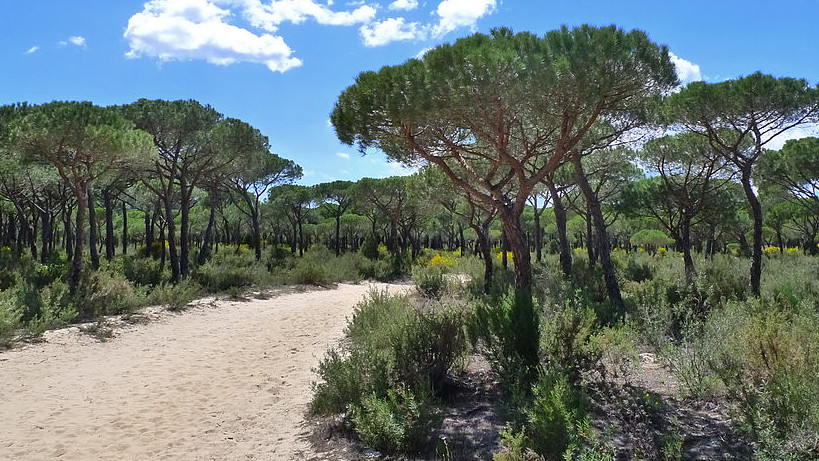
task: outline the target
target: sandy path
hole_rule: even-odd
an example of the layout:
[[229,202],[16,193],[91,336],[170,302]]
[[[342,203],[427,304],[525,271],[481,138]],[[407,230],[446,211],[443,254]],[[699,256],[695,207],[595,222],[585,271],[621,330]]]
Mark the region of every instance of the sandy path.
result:
[[[347,316],[373,285],[340,285],[338,289],[289,294],[267,300],[234,303],[224,302],[121,330],[113,340],[100,344],[75,331],[53,333],[47,342],[0,354],[0,460],[244,460],[301,459],[313,456],[304,437],[308,430],[303,419],[315,375],[311,372],[328,347],[341,338]],[[406,287],[391,286],[391,290],[400,290]]]

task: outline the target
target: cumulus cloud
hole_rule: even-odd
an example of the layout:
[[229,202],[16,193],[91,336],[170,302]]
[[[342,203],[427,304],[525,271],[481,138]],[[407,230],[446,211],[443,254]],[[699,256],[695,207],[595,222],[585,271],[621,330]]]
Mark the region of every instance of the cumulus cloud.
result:
[[35,53],[40,49],[39,46],[32,46],[32,47],[28,49],[25,53],[26,54],[31,54]]
[[374,22],[361,27],[360,32],[365,46],[371,47],[382,46],[397,41],[403,41],[420,39],[424,37],[425,33],[422,27],[417,23],[406,23],[404,18],[390,18],[383,21]]
[[345,160],[350,160],[351,157],[350,154],[341,152],[339,152],[335,155]]
[[437,23],[433,28],[433,35],[437,37],[443,36],[447,33],[462,27],[474,27],[477,20],[484,16],[493,12],[496,5],[496,0],[443,0],[437,7],[436,14],[439,18]]
[[387,7],[391,10],[399,10],[410,11],[416,9],[418,6],[418,0],[396,0]]
[[693,63],[679,57],[674,54],[669,52],[669,56],[673,64],[675,65],[677,74],[680,81],[683,86],[689,83],[702,80],[702,77],[699,65]]
[[376,9],[368,5],[363,5],[351,11],[333,11],[326,5],[318,3],[313,0],[274,0],[266,3],[261,0],[215,0],[223,4],[240,6],[246,18],[254,27],[258,27],[270,32],[275,32],[280,24],[287,22],[299,25],[308,19],[312,19],[323,25],[347,26],[368,23],[376,17]]
[[257,35],[248,30],[227,23],[232,11],[220,7],[208,0],[152,0],[144,5],[143,11],[131,17],[124,35],[130,46],[127,56],[133,58],[144,56],[155,57],[163,61],[201,59],[213,64],[226,65],[241,62],[262,63],[272,71],[282,72],[301,65],[301,61],[291,56],[292,51],[281,37],[268,34]]

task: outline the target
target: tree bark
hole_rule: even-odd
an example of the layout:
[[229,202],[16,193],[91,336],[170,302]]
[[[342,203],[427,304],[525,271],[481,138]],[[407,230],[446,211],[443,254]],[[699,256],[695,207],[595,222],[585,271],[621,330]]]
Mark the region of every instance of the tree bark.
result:
[[753,222],[753,239],[752,258],[750,272],[750,280],[751,290],[754,297],[759,297],[761,292],[761,281],[763,241],[763,236],[762,232],[763,224],[763,217],[761,205],[754,192],[751,183],[751,167],[742,168],[741,182],[750,206]]
[[491,252],[491,248],[489,240],[489,227],[488,224],[483,226],[474,226],[472,227],[477,236],[477,244],[484,263],[484,280],[483,289],[485,294],[489,294],[491,290],[493,276],[494,274],[494,263]]
[[191,190],[188,186],[187,182],[184,178],[180,177],[180,230],[179,271],[181,277],[187,277],[189,273],[189,216],[191,204]]
[[[597,247],[599,250],[599,258],[603,272],[606,286],[609,297],[615,308],[622,312],[624,308],[619,285],[616,274],[610,255],[610,248],[609,241],[604,219],[598,198],[590,186],[582,166],[581,156],[575,153],[571,156],[571,160],[574,167],[577,183],[586,198],[588,206],[588,213],[593,220],[597,231]],[[588,247],[592,246],[593,242],[588,242]]]
[[179,282],[180,278],[180,262],[175,240],[176,236],[174,219],[173,206],[171,194],[166,194],[163,198],[163,202],[165,218],[165,226],[160,228],[160,244],[163,264],[164,266],[165,253],[164,248],[167,241],[168,252],[171,268],[171,283],[175,284]]
[[115,254],[114,230],[113,221],[113,200],[111,196],[110,190],[107,189],[103,191],[103,198],[105,213],[105,221],[106,229],[105,240],[106,260],[111,261]]
[[73,186],[75,198],[77,203],[76,223],[75,226],[73,255],[71,268],[68,277],[69,292],[72,296],[77,293],[79,289],[83,270],[84,230],[86,217],[87,201],[87,193],[85,184],[79,184]]
[[572,261],[571,250],[567,234],[567,220],[566,211],[556,187],[551,181],[547,181],[547,186],[550,190],[556,222],[558,236],[560,265],[565,278],[568,279],[572,276]]
[[125,255],[127,254],[127,249],[129,237],[128,236],[128,225],[127,206],[125,201],[122,201],[122,214],[123,218],[122,237],[122,254]]
[[91,263],[91,267],[95,271],[99,269],[99,254],[97,246],[99,239],[96,214],[94,193],[93,188],[93,184],[88,184],[87,187],[88,214],[89,234],[89,247]]
[[680,229],[681,233],[680,245],[682,248],[684,262],[686,283],[687,285],[691,285],[696,280],[697,274],[691,252],[691,238],[690,233],[691,221],[691,217],[688,213],[684,213],[683,215]]
[[204,238],[197,257],[197,263],[201,265],[205,264],[210,257],[213,243],[213,231],[215,224],[216,216],[216,208],[218,205],[218,197],[216,191],[212,190],[210,196],[210,209],[208,225],[205,231]]

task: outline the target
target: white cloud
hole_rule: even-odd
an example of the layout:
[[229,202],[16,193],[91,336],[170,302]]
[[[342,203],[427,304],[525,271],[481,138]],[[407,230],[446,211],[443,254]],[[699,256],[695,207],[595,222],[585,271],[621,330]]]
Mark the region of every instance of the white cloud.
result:
[[28,49],[25,53],[26,54],[32,54],[37,52],[40,48],[37,46],[32,46],[32,47]]
[[86,39],[81,36],[71,36],[66,40],[60,41],[59,44],[61,46],[66,46],[70,44],[84,48],[86,47]]
[[493,12],[496,5],[496,0],[443,0],[437,7],[436,13],[439,18],[438,22],[433,28],[433,35],[439,37],[460,27],[474,27],[477,20],[484,16]]
[[341,152],[337,153],[335,155],[343,159],[348,160],[351,158],[350,154]]
[[396,0],[387,7],[391,10],[399,10],[410,11],[416,9],[418,6],[418,0]]
[[683,86],[689,83],[702,80],[702,77],[699,65],[697,65],[691,62],[681,58],[670,52],[669,53],[671,61],[675,66],[677,74],[680,81]]
[[156,57],[163,61],[201,59],[213,64],[226,65],[238,62],[264,63],[271,71],[282,72],[301,65],[301,61],[291,56],[292,51],[281,37],[268,34],[257,35],[248,30],[227,23],[232,11],[220,7],[208,0],[152,0],[144,5],[143,11],[131,17],[124,35],[130,46],[127,56],[133,58],[144,56]]
[[799,126],[786,131],[773,139],[765,145],[765,149],[780,150],[788,140],[793,140],[808,137],[814,137],[819,136],[819,124],[804,124],[806,125]]
[[347,26],[368,23],[376,17],[376,9],[368,5],[363,5],[351,11],[332,11],[328,5],[317,3],[313,0],[273,0],[267,3],[260,0],[214,0],[221,4],[236,5],[243,9],[244,15],[253,26],[261,28],[270,32],[275,32],[280,24],[287,22],[295,24],[300,24],[308,19],[313,19],[320,24],[327,25]]
[[389,18],[383,21],[380,21],[365,25],[360,28],[360,32],[365,46],[371,47],[382,46],[397,41],[417,40],[422,38],[426,35],[423,28],[416,23],[406,23],[404,18]]
[[433,47],[426,47],[421,50],[414,56],[416,60],[417,59],[423,59],[427,52],[433,49],[431,48]]

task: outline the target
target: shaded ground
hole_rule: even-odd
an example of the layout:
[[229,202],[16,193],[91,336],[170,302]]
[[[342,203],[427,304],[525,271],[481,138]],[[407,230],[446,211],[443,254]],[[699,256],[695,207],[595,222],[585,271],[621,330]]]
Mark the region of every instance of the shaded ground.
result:
[[[472,356],[465,370],[456,377],[452,385],[450,398],[438,436],[445,437],[453,460],[491,460],[494,453],[499,450],[500,432],[504,426],[498,404],[502,401],[497,380],[484,359],[478,356]],[[344,427],[342,420],[339,416],[314,420],[315,431],[311,439],[313,449],[320,454],[312,460],[325,459],[352,460],[377,459],[392,459],[355,442],[355,435]],[[434,447],[431,447],[430,453],[417,457],[402,457],[396,459],[435,459]]]
[[640,357],[640,364],[629,383],[597,383],[592,386],[591,396],[593,403],[592,424],[601,434],[607,445],[615,451],[618,458],[624,460],[641,459],[726,460],[750,459],[752,452],[750,446],[737,429],[729,414],[728,408],[721,403],[677,399],[679,384],[651,353],[642,353]]

